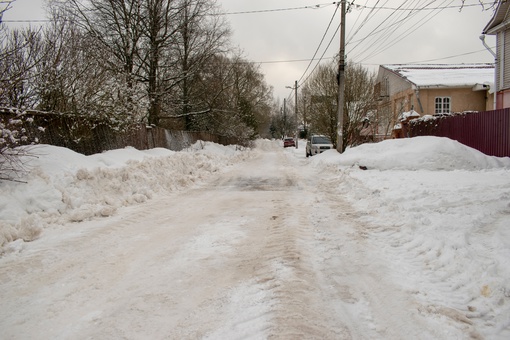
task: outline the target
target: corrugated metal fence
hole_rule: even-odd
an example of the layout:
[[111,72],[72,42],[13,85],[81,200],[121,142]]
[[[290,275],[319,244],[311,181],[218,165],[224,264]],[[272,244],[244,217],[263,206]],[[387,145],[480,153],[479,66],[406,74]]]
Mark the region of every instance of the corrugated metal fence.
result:
[[502,157],[510,157],[510,109],[505,109],[483,112],[464,113],[459,115],[434,117],[431,119],[422,119],[410,121],[408,134],[410,137],[432,135],[432,136],[447,137],[478,150],[488,155]]

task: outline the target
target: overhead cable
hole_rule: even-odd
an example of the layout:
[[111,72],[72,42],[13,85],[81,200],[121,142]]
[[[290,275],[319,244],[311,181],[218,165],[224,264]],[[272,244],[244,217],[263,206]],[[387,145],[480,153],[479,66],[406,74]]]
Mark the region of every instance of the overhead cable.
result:
[[[324,33],[314,54],[310,62],[307,67],[298,81],[299,84],[304,77],[305,77],[306,73],[315,59],[315,58],[321,47],[335,17],[339,7],[337,4],[337,6]],[[320,58],[319,61],[317,62],[320,62]]]

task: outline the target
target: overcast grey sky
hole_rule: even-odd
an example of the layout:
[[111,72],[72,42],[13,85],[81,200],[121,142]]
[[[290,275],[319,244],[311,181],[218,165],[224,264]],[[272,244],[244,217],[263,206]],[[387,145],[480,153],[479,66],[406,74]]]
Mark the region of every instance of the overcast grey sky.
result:
[[[481,32],[492,16],[492,10],[483,11],[478,0],[465,0],[466,7],[459,11],[460,0],[355,0],[352,9],[347,15],[347,59],[364,65],[372,70],[377,70],[377,65],[400,63],[457,63],[494,62],[493,57],[483,46],[479,38]],[[304,81],[317,62],[312,63],[307,73],[305,72],[324,35],[324,41],[315,58],[320,58],[331,41],[330,47],[323,56],[327,62],[339,51],[339,34],[333,35],[340,24],[340,9],[334,14],[337,7],[333,1],[313,0],[216,0],[224,12],[237,14],[226,14],[233,33],[233,44],[241,49],[246,59],[259,63],[268,84],[274,87],[274,94],[283,100],[291,91],[285,86],[293,86],[296,80]],[[4,15],[4,20],[30,20],[45,19],[42,7],[43,0],[15,0],[11,10]],[[495,37],[487,37],[488,44],[494,47]],[[326,29],[331,21],[331,26],[327,34]]]

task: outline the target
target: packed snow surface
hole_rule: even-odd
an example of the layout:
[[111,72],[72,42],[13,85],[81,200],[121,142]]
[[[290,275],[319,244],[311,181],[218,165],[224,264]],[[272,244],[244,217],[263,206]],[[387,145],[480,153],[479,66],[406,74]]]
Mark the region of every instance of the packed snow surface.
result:
[[180,153],[162,149],[139,151],[129,147],[87,157],[59,147],[42,145],[32,149],[23,182],[0,182],[0,324],[3,339],[53,338],[205,339],[283,338],[358,339],[510,339],[510,159],[490,157],[447,138],[421,137],[361,145],[340,154],[333,150],[306,159],[303,140],[298,148],[283,148],[281,141],[259,140],[251,150],[200,142]]

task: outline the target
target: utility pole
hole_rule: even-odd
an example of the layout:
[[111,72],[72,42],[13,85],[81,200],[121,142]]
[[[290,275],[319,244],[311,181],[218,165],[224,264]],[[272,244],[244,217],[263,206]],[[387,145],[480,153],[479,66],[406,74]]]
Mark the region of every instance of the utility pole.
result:
[[287,135],[287,127],[286,110],[286,98],[284,98],[283,115],[284,120],[284,124],[283,128],[284,136],[282,137],[286,137]]
[[344,148],[343,143],[344,114],[345,88],[345,29],[346,7],[346,0],[341,0],[341,11],[340,44],[340,49],[338,75],[338,82],[339,86],[338,97],[337,130],[337,152],[342,153]]
[[298,82],[296,79],[294,88],[295,90],[295,110],[296,128],[296,134],[295,147],[297,150],[298,146],[299,133],[298,126],[299,128],[298,109]]
[[295,120],[296,124],[295,131],[295,147],[297,150],[298,146],[298,142],[299,134],[297,126],[298,128],[298,120],[299,122],[298,115],[298,96],[297,98],[298,92],[297,93],[298,86],[298,82],[296,79],[294,87],[288,86],[285,87],[291,89],[295,90]]

